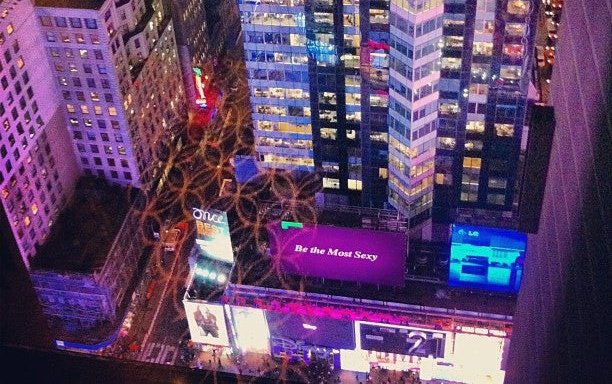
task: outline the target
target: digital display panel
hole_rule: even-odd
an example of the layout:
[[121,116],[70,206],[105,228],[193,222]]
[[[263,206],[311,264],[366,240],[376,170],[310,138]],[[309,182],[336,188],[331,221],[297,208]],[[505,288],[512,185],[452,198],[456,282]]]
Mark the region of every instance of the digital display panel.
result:
[[234,258],[227,216],[225,212],[211,209],[205,210],[196,208],[192,208],[192,214],[196,223],[196,242],[199,247],[202,256],[233,264]]
[[189,328],[191,337],[194,342],[212,345],[223,346],[229,346],[229,340],[224,313],[223,306],[199,302],[195,302],[184,300],[184,305]]
[[453,225],[449,274],[449,285],[457,287],[467,287],[493,291],[518,293],[522,278],[527,238],[525,234],[520,232],[500,229],[465,225]]
[[357,322],[357,330],[359,337],[359,343],[358,348],[364,350],[393,353],[403,355],[407,355],[425,357],[444,358],[445,350],[446,333],[437,331],[410,327],[395,326],[363,322]]
[[405,265],[407,253],[407,238],[404,233],[386,232],[341,227],[304,225],[300,228],[290,227],[283,229],[277,224],[269,224],[268,229],[272,256],[282,272],[303,276],[327,278],[348,281],[395,286],[403,286],[405,281]]
[[352,320],[336,319],[325,317],[306,316],[298,314],[283,313],[267,311],[266,316],[271,338],[277,338],[290,339],[308,345],[320,347],[327,347],[337,349],[355,349],[354,326]]

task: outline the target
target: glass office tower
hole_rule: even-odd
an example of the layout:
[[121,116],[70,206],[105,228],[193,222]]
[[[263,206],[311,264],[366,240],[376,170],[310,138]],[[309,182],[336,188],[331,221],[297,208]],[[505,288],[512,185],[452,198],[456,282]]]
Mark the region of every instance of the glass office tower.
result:
[[274,0],[263,2],[252,0],[239,0],[243,30],[257,149],[260,165],[266,168],[316,172],[321,173],[325,202],[382,207],[386,200],[387,156],[388,59],[389,55],[388,23],[389,1],[360,2],[356,0]]
[[438,108],[443,15],[444,7],[442,0],[392,0],[391,5],[391,54],[389,87],[391,101],[388,120],[389,126],[389,203],[410,218],[413,224],[430,217],[433,193],[434,162]]
[[444,41],[441,65],[441,74],[434,203],[435,218],[444,221],[465,221],[476,223],[510,226],[518,208],[518,195],[520,172],[520,156],[527,140],[526,119],[528,111],[527,103],[535,28],[537,2],[526,0],[447,0],[443,27]]

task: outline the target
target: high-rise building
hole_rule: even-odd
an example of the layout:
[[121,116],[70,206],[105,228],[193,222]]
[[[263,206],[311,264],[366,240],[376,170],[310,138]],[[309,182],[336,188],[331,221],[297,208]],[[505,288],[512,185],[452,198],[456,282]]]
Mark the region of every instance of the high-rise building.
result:
[[555,1],[545,11],[552,13],[552,7],[564,6],[559,25],[550,90],[550,103],[554,109],[556,124],[543,202],[539,232],[529,238],[523,286],[518,297],[513,338],[510,350],[506,383],[601,383],[609,381],[611,354],[608,341],[611,337],[612,305],[610,291],[612,255],[611,216],[612,178],[609,173],[612,162],[612,142],[611,87],[612,1]]
[[258,156],[263,167],[321,172],[326,202],[377,207],[389,204],[416,223],[430,217],[435,204],[437,219],[448,222],[467,217],[466,221],[478,223],[478,217],[514,218],[517,213],[521,152],[526,148],[529,80],[537,6],[534,1],[456,0],[339,1],[329,0],[268,1],[240,0],[240,4]]
[[444,37],[441,72],[434,203],[435,218],[444,221],[466,221],[474,223],[491,223],[516,218],[520,186],[521,152],[525,149],[527,137],[528,98],[537,8],[537,2],[526,0],[497,1],[493,0],[446,0],[443,31]]
[[77,1],[57,3],[52,0],[36,1],[36,10],[44,40],[44,47],[61,95],[60,99],[65,109],[70,133],[80,166],[86,174],[93,174],[118,184],[139,186],[152,156],[156,133],[167,126],[181,101],[183,90],[181,80],[174,75],[180,70],[170,15],[161,1],[125,2],[101,1],[82,3]]
[[391,56],[389,86],[390,90],[389,127],[389,203],[415,223],[430,217],[433,192],[434,164],[439,93],[442,28],[444,6],[442,0],[427,1],[408,0],[391,2]]
[[0,81],[2,88],[0,103],[0,118],[2,122],[0,133],[0,200],[9,223],[14,237],[26,267],[36,251],[36,245],[40,245],[48,235],[52,224],[72,194],[76,179],[80,171],[75,159],[70,138],[66,130],[63,110],[57,102],[58,94],[51,69],[46,59],[43,43],[39,34],[38,20],[31,2],[27,0],[20,0],[15,2],[3,2],[0,7],[3,16],[0,20],[0,46],[3,54],[0,58]]
[[162,2],[111,1],[67,2],[18,0],[15,4],[3,3],[0,42],[4,53],[1,62],[3,94],[0,103],[0,113],[3,124],[0,149],[1,158],[0,185],[2,204],[26,266],[46,237],[58,214],[72,196],[76,180],[83,173],[103,178],[114,184],[140,187],[148,181],[148,172],[158,135],[170,124],[183,101],[183,86],[177,74],[180,70],[172,21]]
[[316,170],[321,173],[326,202],[381,207],[386,200],[387,158],[387,135],[386,120],[388,100],[388,2],[328,1],[279,0],[261,4],[257,1],[245,0],[239,2],[241,13],[257,150],[262,167],[312,172]]

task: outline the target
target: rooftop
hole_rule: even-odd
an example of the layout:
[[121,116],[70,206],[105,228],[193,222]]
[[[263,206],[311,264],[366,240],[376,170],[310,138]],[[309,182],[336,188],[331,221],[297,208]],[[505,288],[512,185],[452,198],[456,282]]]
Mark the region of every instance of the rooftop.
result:
[[41,7],[58,8],[86,9],[94,10],[98,10],[105,2],[105,0],[35,0],[35,6]]
[[104,265],[108,253],[128,211],[130,203],[126,192],[120,187],[108,185],[104,180],[90,177],[83,177],[78,181],[73,198],[57,219],[46,242],[41,246],[31,263],[32,269],[52,270],[72,272],[90,273]]
[[[387,303],[395,303],[407,306],[421,306],[446,309],[452,311],[466,311],[494,318],[498,316],[513,316],[517,297],[511,293],[493,292],[475,289],[449,287],[448,282],[450,244],[411,240],[405,274],[406,274],[405,286],[398,287],[311,277],[302,277],[283,273],[276,269],[270,256],[267,251],[250,245],[242,245],[235,256],[236,264],[232,269],[230,283],[234,285],[257,287],[306,293],[376,301],[380,305]],[[193,283],[190,298],[214,301],[223,294],[224,285],[208,286]],[[365,220],[362,214],[360,218],[343,218],[345,226],[364,228],[376,224],[376,229],[394,232],[400,230],[387,225],[386,220]],[[332,215],[327,212],[336,224],[339,216],[352,216],[348,212]],[[318,217],[323,222],[324,214]]]

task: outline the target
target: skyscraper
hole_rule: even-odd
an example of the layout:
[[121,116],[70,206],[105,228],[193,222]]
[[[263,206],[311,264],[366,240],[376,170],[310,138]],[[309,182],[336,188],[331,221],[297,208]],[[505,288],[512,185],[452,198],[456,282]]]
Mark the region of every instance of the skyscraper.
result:
[[426,1],[392,1],[391,6],[391,59],[389,84],[391,103],[389,113],[389,203],[415,223],[430,217],[432,204],[434,163],[438,110],[443,11],[444,7],[442,0]]
[[518,298],[513,339],[510,352],[506,383],[572,383],[583,382],[602,383],[608,381],[611,356],[609,345],[611,313],[610,279],[612,248],[610,230],[612,183],[610,169],[612,151],[611,138],[612,127],[610,81],[611,77],[612,13],[611,1],[564,1],[555,53],[550,98],[555,115],[556,126],[546,184],[539,233],[529,237],[523,285]]
[[244,35],[245,49],[255,128],[256,146],[260,163],[263,167],[311,172],[318,170],[321,175],[326,202],[373,206],[382,206],[386,200],[387,158],[386,112],[388,103],[387,79],[388,75],[388,1],[363,3],[347,0],[343,2],[331,1],[280,0],[261,4],[257,1],[239,1]]
[[448,222],[467,217],[474,223],[479,216],[513,217],[517,212],[521,151],[526,141],[527,100],[537,5],[532,1],[458,0],[341,1],[271,1],[240,0],[259,161],[264,167],[320,172],[326,202],[377,207],[393,206],[415,224],[429,218],[434,204],[437,219]]
[[150,165],[158,135],[170,124],[183,100],[183,86],[177,74],[179,67],[172,23],[161,2],[124,2],[104,1],[59,3],[43,0],[34,4],[27,0],[21,0],[13,4],[3,3],[2,33],[0,41],[4,52],[1,69],[3,93],[0,109],[3,126],[0,150],[3,165],[0,177],[2,203],[26,266],[36,251],[36,246],[43,243],[55,218],[71,197],[78,175],[87,174],[103,178],[114,184],[140,186],[148,182],[147,169]]
[[150,162],[158,130],[167,127],[181,101],[183,89],[180,79],[173,75],[179,72],[177,51],[170,15],[161,1],[127,2],[97,1],[84,4],[76,1],[57,4],[53,1],[42,0],[36,3],[36,12],[45,41],[44,46],[56,80],[67,117],[70,133],[80,166],[86,174],[92,174],[122,185],[140,186],[145,170]]
[[2,124],[0,135],[0,188],[2,205],[25,265],[29,266],[29,258],[35,254],[37,244],[41,244],[49,233],[49,228],[71,195],[80,170],[75,160],[61,107],[54,101],[58,99],[56,88],[39,34],[38,21],[31,3],[25,0],[14,3],[3,2],[0,6],[4,17],[0,20],[0,44],[3,54],[0,60],[2,95],[0,102],[0,117]]
[[528,114],[528,98],[537,9],[537,2],[524,0],[499,1],[491,0],[446,1],[443,32],[444,40],[441,68],[439,115],[434,202],[436,218],[445,221],[464,220],[487,223],[515,217],[517,212],[520,169],[520,154],[527,140],[527,132],[524,128]]

